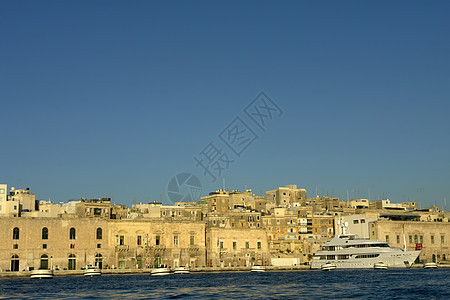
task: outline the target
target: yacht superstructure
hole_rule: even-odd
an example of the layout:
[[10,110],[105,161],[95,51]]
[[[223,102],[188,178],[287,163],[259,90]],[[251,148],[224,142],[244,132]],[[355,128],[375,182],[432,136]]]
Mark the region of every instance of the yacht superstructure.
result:
[[321,250],[317,252],[313,258],[311,266],[312,269],[319,269],[326,263],[334,263],[338,269],[343,268],[373,268],[376,263],[384,263],[390,268],[409,268],[422,251],[407,251],[397,248],[390,247],[387,242],[358,238],[354,235],[350,234],[343,234],[333,237],[332,240],[324,244]]

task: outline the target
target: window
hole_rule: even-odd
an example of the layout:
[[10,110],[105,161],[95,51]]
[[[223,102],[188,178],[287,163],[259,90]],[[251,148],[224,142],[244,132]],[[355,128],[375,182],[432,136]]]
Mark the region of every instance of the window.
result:
[[71,243],[70,246],[71,249],[74,249],[75,248],[75,244]]
[[220,249],[223,249],[223,242],[221,240],[220,245]]
[[158,245],[160,245],[160,236],[156,236],[155,240],[155,244]]
[[409,235],[409,242],[411,245],[412,241],[412,237],[413,236]]
[[42,247],[43,249],[47,249],[47,244],[43,244]]
[[398,235],[396,236],[397,244],[401,243],[400,242],[400,236]]
[[191,235],[190,238],[190,244],[191,246],[195,245],[195,236]]
[[441,238],[441,244],[444,244],[444,235],[442,235]]
[[416,235],[414,235],[414,243],[418,243],[418,236]]
[[423,243],[423,236],[418,237],[420,238],[420,243]]
[[178,246],[179,241],[178,236],[174,236],[174,245],[175,247]]
[[140,246],[142,245],[142,237],[143,236],[139,235],[137,237],[137,245]]
[[431,244],[434,244],[434,235],[431,235]]
[[44,240],[48,239],[48,228],[44,227],[42,230],[42,239],[46,239]]
[[13,244],[13,249],[18,249],[18,244]]
[[70,254],[69,256],[68,263],[68,270],[76,270],[76,256],[74,254]]
[[101,244],[97,244],[97,248],[101,248]]
[[16,227],[13,229],[13,238],[14,240],[18,240],[19,238],[19,229],[20,228]]
[[360,222],[362,224],[364,224],[365,223],[365,219],[361,219]]
[[233,241],[233,250],[236,250],[237,246],[237,242],[235,241]]
[[121,235],[119,237],[119,245],[124,245],[124,237],[125,236]]
[[257,249],[261,249],[261,243],[259,240],[257,243]]
[[353,220],[353,224],[358,224],[360,222],[357,220]]
[[71,227],[73,228],[70,228],[70,232],[69,236],[70,234],[70,239],[72,240],[76,238],[76,232],[75,228]]
[[249,247],[249,243],[247,240],[245,243],[245,248],[248,249]]
[[96,233],[96,239],[101,240],[102,238],[102,228],[97,228]]
[[386,235],[385,237],[385,241],[388,242],[389,242],[389,235]]

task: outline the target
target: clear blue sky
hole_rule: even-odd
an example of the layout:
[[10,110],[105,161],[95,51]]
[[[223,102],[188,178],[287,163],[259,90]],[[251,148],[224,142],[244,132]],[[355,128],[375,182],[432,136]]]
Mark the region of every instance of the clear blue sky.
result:
[[[415,200],[423,207],[435,204],[443,208],[445,197],[450,204],[450,98],[450,17],[450,1],[440,1],[213,1],[0,1],[0,109],[1,147],[0,182],[17,188],[30,187],[39,199],[50,199],[55,202],[84,197],[112,197],[115,203],[126,204],[167,199],[167,186],[172,176],[182,172],[191,172],[201,180],[204,195],[222,186],[222,178],[213,183],[195,164],[194,157],[211,141],[220,145],[219,133],[238,115],[247,123],[259,137],[238,158],[228,151],[234,162],[224,174],[226,187],[238,189],[251,188],[258,194],[290,183],[308,189],[308,195],[320,194],[341,197],[368,197],[369,189],[373,200],[388,196],[393,202]],[[265,133],[245,118],[244,109],[261,91],[266,92],[283,111],[282,116],[271,121]]]

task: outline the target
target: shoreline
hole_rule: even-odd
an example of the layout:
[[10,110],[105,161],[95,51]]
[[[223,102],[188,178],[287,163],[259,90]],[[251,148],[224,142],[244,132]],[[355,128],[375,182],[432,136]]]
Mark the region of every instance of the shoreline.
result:
[[[199,267],[190,269],[190,273],[210,273],[243,272],[250,272],[251,268],[249,267]],[[106,276],[113,275],[134,275],[145,274],[149,275],[152,269],[148,268],[149,269],[103,269],[101,274]],[[290,266],[286,267],[272,266],[266,266],[267,271],[283,272],[298,271],[321,271],[319,270],[312,270],[309,265],[301,265],[297,266]],[[54,270],[54,277],[73,276],[84,276],[84,270]],[[21,271],[17,272],[0,272],[0,278],[26,278],[30,276],[31,271]],[[423,264],[413,264],[410,269],[423,269]],[[438,269],[446,268],[450,268],[450,265],[445,264],[443,265],[439,265]]]

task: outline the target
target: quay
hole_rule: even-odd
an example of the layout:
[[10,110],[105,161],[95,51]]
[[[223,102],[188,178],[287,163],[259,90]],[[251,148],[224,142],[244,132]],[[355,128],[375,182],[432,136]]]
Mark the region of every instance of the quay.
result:
[[[251,267],[198,267],[190,269],[191,273],[236,272],[250,272]],[[149,275],[152,269],[103,269],[101,274],[106,276],[113,275],[130,275],[147,274]],[[308,265],[299,265],[295,266],[289,266],[285,267],[275,266],[265,266],[266,271],[282,272],[297,271],[312,271]],[[29,271],[20,271],[18,272],[0,272],[0,278],[18,278],[29,277],[31,272]],[[84,272],[83,270],[54,270],[54,276],[83,276]],[[415,264],[411,266],[411,269],[422,269],[424,264]],[[445,268],[450,270],[450,264],[442,264],[437,268],[441,269]]]
[[[193,273],[232,272],[250,272],[251,267],[198,267],[196,268],[191,268],[189,272]],[[152,269],[148,268],[149,269],[102,269],[102,275],[129,275],[146,274],[150,274]],[[266,271],[305,271],[310,270],[310,266],[304,265],[299,265],[297,266],[282,267],[276,266],[266,266]],[[18,272],[0,272],[0,278],[14,278],[29,277],[31,272],[29,271],[20,271]],[[85,270],[54,270],[54,276],[83,276]]]

